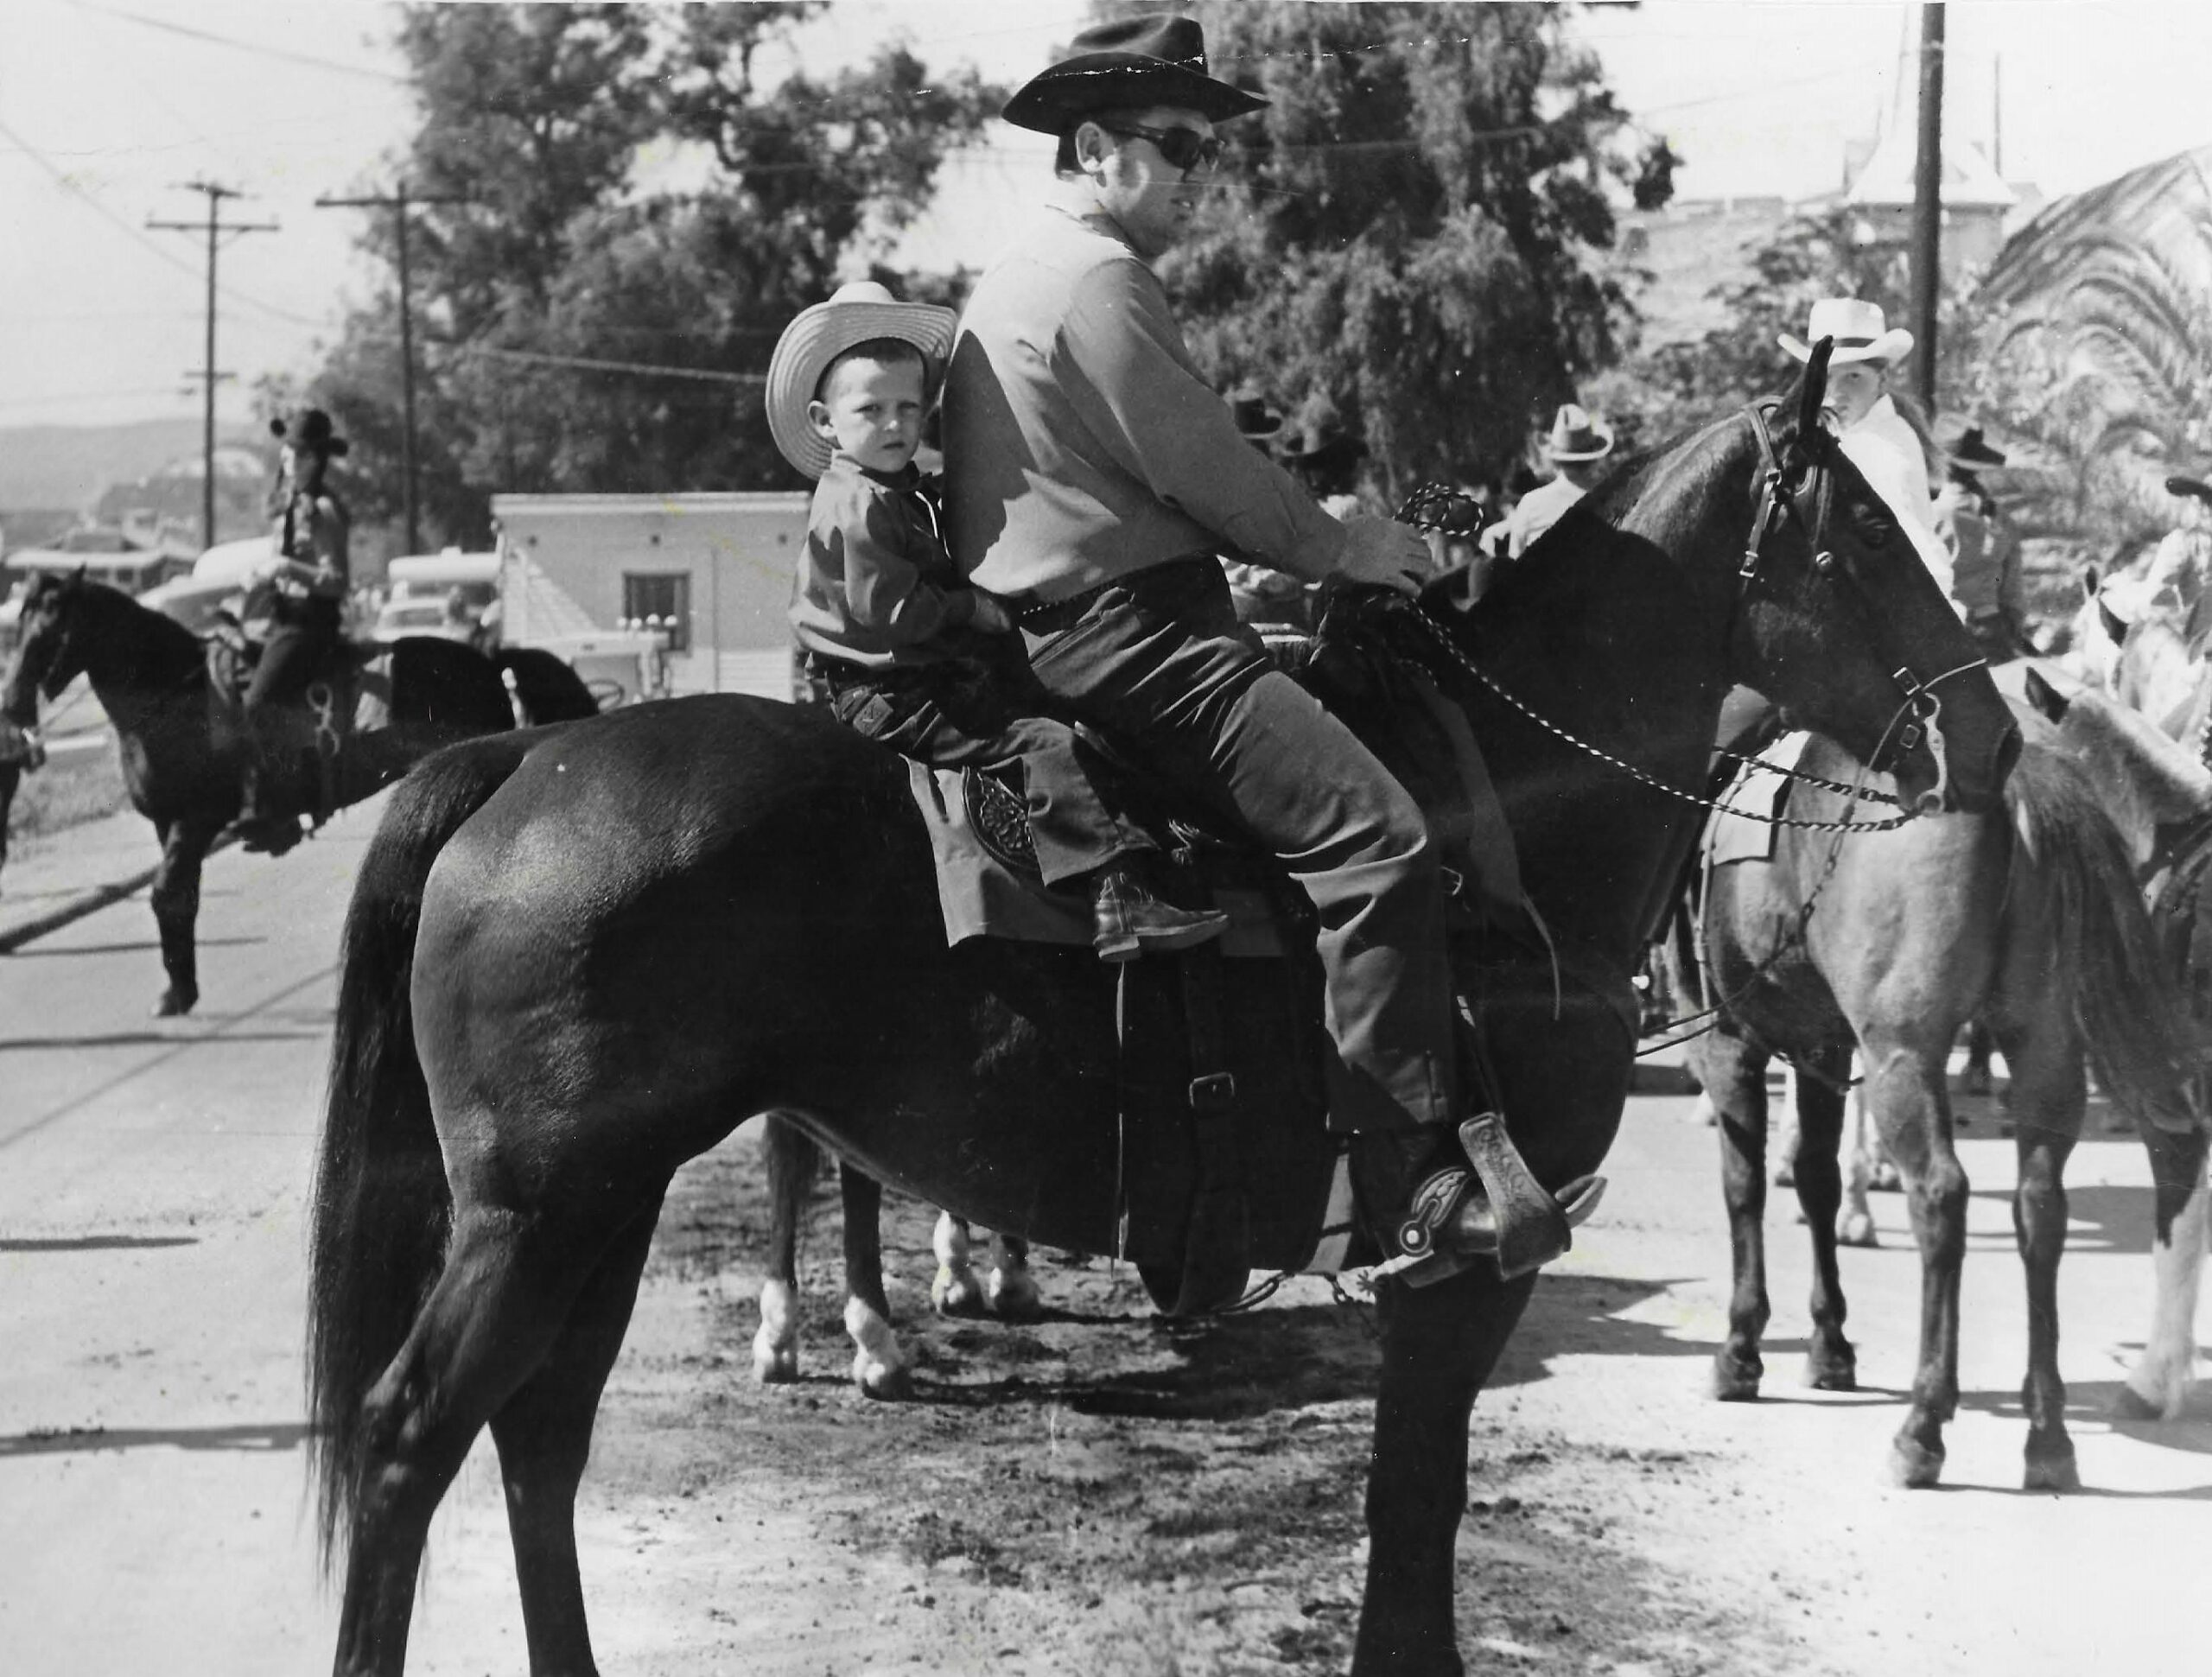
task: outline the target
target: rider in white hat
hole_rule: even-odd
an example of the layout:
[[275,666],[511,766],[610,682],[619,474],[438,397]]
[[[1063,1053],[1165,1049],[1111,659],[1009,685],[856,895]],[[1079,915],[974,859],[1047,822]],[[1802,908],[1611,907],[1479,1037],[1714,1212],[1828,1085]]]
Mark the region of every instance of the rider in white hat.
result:
[[1832,298],[1816,302],[1810,311],[1807,340],[1785,333],[1777,337],[1782,348],[1801,363],[1810,357],[1812,342],[1826,336],[1833,342],[1823,408],[1846,454],[1894,514],[1927,568],[1950,595],[1954,571],[1950,554],[1936,530],[1927,456],[1929,446],[1888,389],[1888,372],[1914,347],[1910,332],[1888,327],[1880,305],[1859,298]]
[[1611,453],[1615,443],[1611,432],[1577,403],[1559,406],[1544,448],[1556,475],[1521,498],[1503,525],[1502,539],[1508,556],[1516,560],[1593,486],[1604,472],[1600,464]]

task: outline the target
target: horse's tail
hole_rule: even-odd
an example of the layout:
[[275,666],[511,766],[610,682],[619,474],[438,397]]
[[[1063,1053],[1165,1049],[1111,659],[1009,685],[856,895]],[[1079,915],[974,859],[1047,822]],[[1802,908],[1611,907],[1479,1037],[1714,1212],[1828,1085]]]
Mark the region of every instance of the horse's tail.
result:
[[323,1559],[329,1564],[353,1516],[364,1448],[363,1399],[397,1353],[442,1261],[452,1208],[426,1084],[414,1045],[410,988],[423,885],[438,854],[459,829],[509,778],[543,735],[505,734],[465,742],[428,757],[399,783],[362,861],[346,918],[324,1125],[312,1197],[306,1364]]
[[2005,785],[2005,799],[2014,832],[2007,888],[2012,903],[2038,905],[2052,940],[2037,958],[2058,975],[2099,1083],[2115,1104],[2164,1129],[2188,1130],[2196,1124],[2185,1091],[2196,1057],[2196,1031],[2176,987],[2164,981],[2157,942],[2123,842],[2081,771],[2052,751],[2030,746]]

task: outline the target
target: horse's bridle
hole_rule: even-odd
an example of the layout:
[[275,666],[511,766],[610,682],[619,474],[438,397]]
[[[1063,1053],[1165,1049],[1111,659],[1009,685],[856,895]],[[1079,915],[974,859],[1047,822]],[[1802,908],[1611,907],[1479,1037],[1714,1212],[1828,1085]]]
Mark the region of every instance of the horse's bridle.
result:
[[[1820,469],[1801,429],[1795,444],[1806,459],[1794,482],[1775,447],[1767,416],[1773,403],[1752,403],[1743,410],[1751,422],[1761,457],[1761,490],[1740,565],[1727,634],[1732,637],[1736,619],[1759,570],[1767,539],[1785,516],[1793,516],[1807,533],[1815,569],[1832,574],[1837,559],[1822,542],[1833,502],[1833,472]],[[1936,770],[1936,785],[1919,800],[1925,812],[1941,809],[1948,789],[1948,759],[1941,726],[1941,698],[1935,689],[1946,680],[1986,666],[1986,658],[1977,657],[1923,681],[1907,665],[1891,673],[1904,697],[1885,727],[1866,765],[1880,772],[1891,772],[1897,758],[1926,742]]]

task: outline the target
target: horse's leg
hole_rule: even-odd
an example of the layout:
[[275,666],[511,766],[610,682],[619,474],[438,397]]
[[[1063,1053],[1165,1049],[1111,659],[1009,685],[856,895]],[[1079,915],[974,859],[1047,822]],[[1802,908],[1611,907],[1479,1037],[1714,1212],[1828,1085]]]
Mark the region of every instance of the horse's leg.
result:
[[[1879,1177],[1886,1168],[1891,1189],[1897,1186],[1895,1166],[1882,1156],[1870,1115],[1864,1083],[1854,1087],[1849,1102],[1850,1117],[1845,1155],[1847,1161],[1837,1234],[1839,1243],[1851,1248],[1874,1248],[1879,1244],[1868,1197],[1870,1190],[1883,1185]],[[1847,1074],[1852,1062],[1847,1055],[1843,1062]]]
[[2012,1220],[2026,1279],[2030,1347],[2021,1401],[2029,1426],[2024,1483],[2029,1490],[2073,1490],[2081,1487],[2075,1451],[2064,1424],[2065,1387],[2058,1369],[2057,1275],[2065,1241],[2068,1204],[2063,1181],[2063,1166],[2080,1134],[2087,1101],[2082,1042],[2063,1018],[2063,996],[2055,1007],[2025,1029],[2006,1032],[2001,1046],[2010,1070],[2010,1100],[2019,1166]]
[[1698,1058],[1700,1073],[1719,1117],[1724,1192],[1731,1230],[1732,1280],[1728,1338],[1715,1359],[1712,1373],[1712,1395],[1723,1401],[1747,1401],[1757,1398],[1764,1370],[1759,1345],[1771,1312],[1765,1281],[1763,1222],[1768,1186],[1764,1168],[1768,1115],[1764,1051],[1717,1031],[1704,1039]]
[[477,1205],[458,1212],[443,1268],[397,1356],[363,1400],[365,1426],[335,1666],[339,1677],[398,1677],[404,1665],[409,1624],[429,1520],[480,1431],[539,1369],[563,1334],[573,1299],[601,1265],[607,1219],[626,1236],[655,1197],[626,1214],[594,1206],[589,1223],[549,1215],[525,1221],[504,1210]]
[[1770,1128],[1768,1151],[1774,1162],[1770,1179],[1773,1186],[1787,1188],[1796,1186],[1796,1158],[1801,1139],[1798,1120],[1802,1076],[1795,1064],[1785,1064],[1783,1074],[1785,1087],[1784,1111],[1786,1115],[1780,1125]]
[[1352,1661],[1353,1677],[1461,1677],[1452,1611],[1456,1537],[1466,1503],[1469,1419],[1475,1401],[1534,1290],[1533,1274],[1505,1283],[1472,1270],[1418,1290],[1389,1280],[1378,1288],[1383,1356],[1365,1509],[1370,1544],[1365,1589]]
[[1900,1486],[1923,1489],[1938,1483],[1945,1456],[1942,1429],[1956,1410],[1959,1288],[1964,1251],[1967,1180],[1955,1152],[1946,1093],[1946,1054],[1955,1032],[1910,1045],[1892,1035],[1870,1033],[1862,1046],[1867,1096],[1882,1142],[1902,1172],[1923,1265],[1922,1330],[1910,1408],[1892,1445],[1892,1475]]
[[2189,1138],[2184,1143],[2156,1131],[2146,1122],[2141,1126],[2156,1167],[2153,1248],[2156,1291],[2153,1322],[2144,1350],[2113,1404],[2115,1418],[2179,1420],[2188,1401],[2197,1353],[2195,1326],[2209,1225],[2207,1166],[2202,1137]]
[[839,1168],[842,1207],[846,1288],[845,1325],[856,1347],[851,1375],[865,1396],[894,1401],[906,1399],[912,1394],[911,1364],[891,1325],[882,1281],[880,1229],[882,1189],[875,1178],[855,1166],[841,1162]]
[[822,1156],[818,1147],[804,1132],[779,1115],[766,1116],[760,1149],[768,1175],[771,1210],[768,1265],[759,1302],[760,1323],[753,1344],[753,1369],[758,1383],[789,1383],[798,1379],[798,1318],[796,1261],[798,1229]]
[[1028,1265],[1028,1243],[1020,1238],[994,1231],[985,1281],[986,1303],[992,1314],[1005,1321],[1033,1321],[1043,1312],[1039,1286]]
[[[1962,1074],[1961,1089],[1964,1094],[1980,1097],[1989,1096],[1993,1091],[1992,1059],[1994,1045],[1993,1033],[1988,1026],[1979,1020],[1969,1022],[1967,1032],[1967,1061]],[[2007,1054],[2008,1068],[2012,1057]]]
[[948,1211],[941,1211],[933,1231],[932,1248],[939,1264],[931,1288],[933,1308],[941,1315],[976,1318],[985,1312],[984,1286],[973,1264],[971,1230],[968,1222]]
[[1797,1150],[1795,1188],[1811,1236],[1815,1273],[1809,1306],[1812,1327],[1804,1382],[1816,1390],[1855,1390],[1855,1355],[1843,1331],[1847,1311],[1837,1261],[1837,1216],[1842,1192],[1840,1161],[1846,1098],[1842,1084],[1852,1064],[1848,1043],[1812,1051],[1796,1081]]
[[219,828],[188,818],[178,818],[156,824],[163,854],[150,888],[150,906],[156,920],[168,986],[152,1010],[155,1017],[172,1017],[188,1013],[198,1000],[195,931],[204,861]]
[[620,1350],[658,1214],[657,1201],[619,1235],[571,1305],[565,1325],[542,1364],[490,1420],[500,1461],[532,1677],[590,1677],[594,1670],[575,1541],[575,1496],[588,1459],[594,1418],[606,1381]]

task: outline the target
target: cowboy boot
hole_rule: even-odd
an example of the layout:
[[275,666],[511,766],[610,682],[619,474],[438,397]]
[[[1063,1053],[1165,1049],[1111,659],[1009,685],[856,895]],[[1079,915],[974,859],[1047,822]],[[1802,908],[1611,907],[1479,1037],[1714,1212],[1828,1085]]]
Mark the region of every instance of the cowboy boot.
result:
[[297,816],[271,810],[267,791],[267,771],[257,754],[250,759],[241,773],[241,814],[230,829],[247,853],[281,855],[300,842],[300,825]]
[[1092,882],[1095,947],[1101,960],[1119,963],[1146,955],[1193,948],[1221,935],[1228,926],[1228,916],[1218,912],[1184,910],[1161,899],[1145,876],[1146,867],[1135,856],[1124,856],[1095,872]]
[[1605,1185],[1600,1176],[1578,1177],[1554,1195],[1535,1179],[1495,1111],[1475,1114],[1458,1126],[1457,1147],[1439,1126],[1360,1133],[1352,1138],[1350,1157],[1353,1186],[1368,1221],[1392,1255],[1376,1274],[1402,1275],[1410,1286],[1424,1286],[1457,1274],[1484,1258],[1494,1261],[1502,1277],[1512,1280],[1562,1255],[1571,1248],[1571,1230],[1594,1212]]

